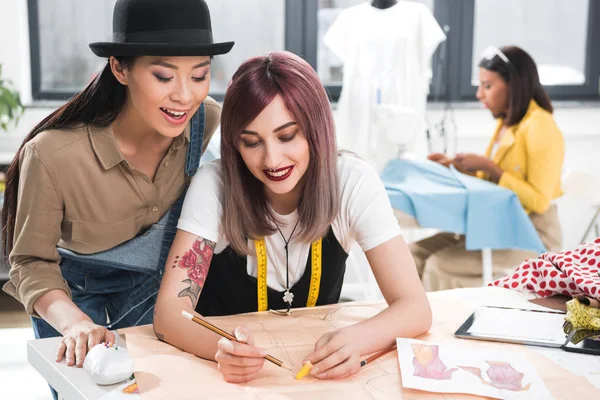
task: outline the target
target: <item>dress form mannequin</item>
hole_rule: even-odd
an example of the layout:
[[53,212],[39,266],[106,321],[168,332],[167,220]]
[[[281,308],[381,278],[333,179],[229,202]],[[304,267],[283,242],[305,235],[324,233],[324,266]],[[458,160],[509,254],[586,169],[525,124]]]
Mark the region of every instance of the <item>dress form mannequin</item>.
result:
[[[343,10],[331,25],[323,39],[324,44],[341,59],[344,70],[342,77],[343,85],[336,111],[336,128],[339,133],[337,139],[339,148],[349,149],[374,165],[378,170],[382,170],[390,159],[397,158],[401,146],[408,153],[424,154],[426,150],[425,120],[427,92],[429,86],[431,54],[446,37],[429,8],[420,2],[412,1],[369,0]],[[363,64],[365,57],[378,62]],[[402,132],[398,133],[394,126],[403,126]],[[360,31],[355,26],[362,26]]]
[[373,0],[371,4],[374,7],[380,9],[386,9],[393,6],[397,4],[397,0]]

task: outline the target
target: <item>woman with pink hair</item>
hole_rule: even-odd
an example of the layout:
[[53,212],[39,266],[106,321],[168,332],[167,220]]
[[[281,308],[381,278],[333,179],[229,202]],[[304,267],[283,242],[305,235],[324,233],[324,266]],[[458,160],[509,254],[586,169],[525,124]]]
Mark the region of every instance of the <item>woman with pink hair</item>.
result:
[[157,301],[154,328],[159,338],[195,355],[218,362],[218,368],[227,382],[243,382],[255,379],[264,364],[264,350],[254,346],[252,332],[242,326],[235,329],[236,342],[218,338],[209,331],[189,324],[180,314],[182,310],[206,316],[226,315],[274,309],[285,316],[293,308],[338,303],[340,296],[348,253],[354,241],[361,245],[389,307],[370,319],[326,334],[316,342],[314,352],[305,356],[312,364],[311,375],[328,379],[350,376],[360,370],[361,356],[389,347],[397,337],[414,337],[427,332],[431,325],[431,311],[410,253],[403,239],[383,185],[374,169],[353,154],[338,154],[332,113],[327,94],[316,73],[304,60],[288,52],[275,52],[245,61],[234,75],[224,99],[221,130],[221,159],[200,167],[188,190]]

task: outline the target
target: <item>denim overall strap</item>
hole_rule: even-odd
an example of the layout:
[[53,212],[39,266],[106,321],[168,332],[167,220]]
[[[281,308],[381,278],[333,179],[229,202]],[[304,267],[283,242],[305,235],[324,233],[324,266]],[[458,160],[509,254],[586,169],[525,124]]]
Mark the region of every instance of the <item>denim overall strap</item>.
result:
[[190,178],[195,175],[200,164],[204,134],[205,124],[205,106],[203,102],[200,108],[192,118],[191,123],[190,143],[188,149],[186,160],[185,173],[188,178]]
[[[196,173],[200,163],[203,142],[205,122],[205,107],[203,102],[198,112],[192,117],[191,124],[190,141],[187,154],[185,167],[186,183],[182,194],[165,216],[167,218],[166,225],[169,227],[176,227],[178,222],[189,181]],[[176,229],[166,229],[164,235],[159,260],[159,273],[162,275],[172,243],[176,233]]]

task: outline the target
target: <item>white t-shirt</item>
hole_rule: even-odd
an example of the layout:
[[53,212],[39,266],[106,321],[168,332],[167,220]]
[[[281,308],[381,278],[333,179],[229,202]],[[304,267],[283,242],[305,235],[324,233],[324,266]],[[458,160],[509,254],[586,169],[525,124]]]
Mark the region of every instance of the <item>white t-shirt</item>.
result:
[[384,10],[373,7],[367,2],[345,9],[338,17],[327,32],[322,42],[343,61],[343,86],[335,115],[339,147],[353,151],[379,168],[390,159],[396,157],[401,144],[409,151],[415,151],[416,140],[422,141],[420,145],[425,151],[424,118],[429,81],[431,77],[430,58],[440,42],[445,41],[445,35],[426,5],[407,1],[400,1],[395,5]]
[[[365,252],[401,234],[401,231],[382,182],[373,167],[353,155],[346,154],[338,157],[338,166],[341,195],[341,207],[339,215],[333,220],[332,227],[334,235],[347,254],[355,240]],[[220,160],[216,160],[200,167],[193,179],[187,192],[178,224],[178,228],[216,243],[215,254],[220,253],[230,244],[221,232],[222,212],[220,197],[222,184]],[[280,233],[276,232],[265,239],[267,254],[267,286],[282,292],[285,288],[286,278],[285,243]],[[297,243],[294,234],[289,245],[289,275],[290,287],[299,281],[305,270],[311,243]],[[287,240],[298,219],[297,210],[288,215],[275,214],[282,223],[278,225]],[[257,277],[257,261],[255,256],[247,256],[247,273],[253,277]],[[254,253],[254,241],[249,240],[249,247]]]

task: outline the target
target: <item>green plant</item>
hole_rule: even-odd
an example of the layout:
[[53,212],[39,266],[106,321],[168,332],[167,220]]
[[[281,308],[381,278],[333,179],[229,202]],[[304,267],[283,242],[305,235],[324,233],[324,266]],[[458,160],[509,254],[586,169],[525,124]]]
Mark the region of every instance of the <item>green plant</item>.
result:
[[19,93],[14,89],[11,80],[2,79],[2,66],[0,63],[0,130],[7,131],[12,120],[16,124],[19,118],[22,114],[24,110],[20,100]]

